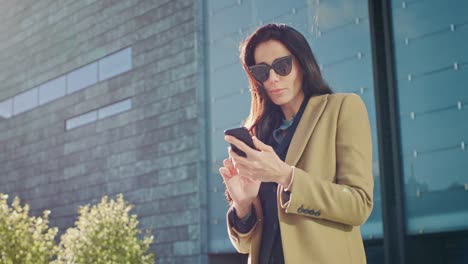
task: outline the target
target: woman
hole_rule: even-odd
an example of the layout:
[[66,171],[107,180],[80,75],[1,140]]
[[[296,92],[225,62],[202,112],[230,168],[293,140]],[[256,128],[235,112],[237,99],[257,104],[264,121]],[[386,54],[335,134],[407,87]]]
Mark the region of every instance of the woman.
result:
[[251,132],[256,149],[251,148],[231,135],[224,139],[246,153],[248,157],[241,157],[229,148],[229,158],[224,160],[220,172],[224,180],[231,205],[227,215],[228,233],[235,248],[241,253],[249,253],[249,263],[365,263],[366,259],[359,226],[363,224],[371,213],[373,201],[372,150],[369,122],[366,109],[360,97],[353,94],[333,94],[323,79],[313,54],[305,38],[291,27],[281,24],[269,24],[258,29],[246,39],[241,48],[241,61],[249,78],[252,100],[250,113],[245,125]]

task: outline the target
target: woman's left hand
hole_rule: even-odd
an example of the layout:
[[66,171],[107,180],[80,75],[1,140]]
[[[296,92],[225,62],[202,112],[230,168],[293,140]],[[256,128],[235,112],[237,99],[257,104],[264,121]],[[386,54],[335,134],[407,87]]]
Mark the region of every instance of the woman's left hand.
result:
[[247,157],[238,156],[231,148],[228,153],[231,157],[235,168],[239,174],[250,178],[264,182],[275,182],[285,187],[288,187],[292,176],[292,168],[278,157],[274,150],[271,146],[265,144],[255,137],[252,137],[255,146],[257,150],[251,148],[241,141],[234,137],[230,136],[225,136],[226,141],[234,145],[246,153]]

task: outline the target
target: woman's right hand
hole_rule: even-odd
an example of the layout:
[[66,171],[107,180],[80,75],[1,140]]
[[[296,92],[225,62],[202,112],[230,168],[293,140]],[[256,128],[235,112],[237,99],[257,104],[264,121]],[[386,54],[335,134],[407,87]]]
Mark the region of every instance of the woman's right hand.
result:
[[258,194],[261,182],[256,180],[252,180],[251,178],[239,175],[233,163],[231,158],[223,160],[223,166],[218,170],[223,178],[224,182],[233,201],[233,205],[236,210],[237,217],[241,218],[245,217],[251,209],[252,202]]

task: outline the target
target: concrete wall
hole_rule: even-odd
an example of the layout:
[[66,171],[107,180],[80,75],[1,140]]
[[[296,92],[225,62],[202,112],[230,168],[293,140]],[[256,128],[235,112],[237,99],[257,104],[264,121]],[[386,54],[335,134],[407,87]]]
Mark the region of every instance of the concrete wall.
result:
[[[100,81],[84,89],[9,118],[0,118],[0,192],[19,197],[31,206],[32,215],[39,215],[45,209],[51,209],[51,225],[59,227],[62,232],[76,220],[78,206],[99,201],[102,196],[123,193],[125,199],[135,205],[134,213],[138,214],[142,229],[152,228],[155,236],[154,250],[158,263],[203,263],[207,261],[206,248],[205,125],[203,71],[203,28],[201,20],[202,4],[191,0],[131,0],[121,1],[99,0],[74,1],[70,0],[25,0],[21,1],[0,1],[0,103],[19,94],[127,47],[132,48],[132,69],[107,80]],[[133,102],[131,110],[69,130],[65,129],[65,120],[128,98]]]

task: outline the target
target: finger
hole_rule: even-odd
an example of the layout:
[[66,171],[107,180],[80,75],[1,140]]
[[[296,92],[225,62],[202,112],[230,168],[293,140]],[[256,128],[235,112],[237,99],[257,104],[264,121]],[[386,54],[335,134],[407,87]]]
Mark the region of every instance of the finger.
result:
[[240,156],[235,152],[233,151],[231,146],[229,146],[228,149],[229,158],[232,162],[232,158]]
[[229,143],[234,145],[239,149],[246,153],[247,156],[251,156],[256,154],[257,150],[253,149],[246,144],[240,140],[232,136],[226,135],[225,138],[225,140]]
[[221,167],[220,169],[219,167],[219,172],[223,178],[223,181],[226,182],[233,178],[233,177],[237,175],[237,170],[233,167],[230,169],[225,167]]
[[224,159],[223,162],[223,166],[227,168],[232,167],[233,167],[233,162],[232,164],[231,158],[227,158],[229,159]]
[[246,165],[250,163],[248,159],[239,155],[232,150],[232,148],[229,148],[229,155],[231,156],[230,158],[234,167],[237,168],[237,166],[241,164]]
[[230,173],[228,169],[225,167],[220,167],[219,170],[220,175],[224,178],[228,178],[230,177]]
[[234,167],[236,166],[236,159],[241,157],[241,156],[237,154],[237,153],[233,151],[231,147],[228,147],[229,162],[233,165],[231,166]]
[[228,159],[223,160],[223,164],[225,168],[226,167],[229,171],[232,176],[236,175],[237,173],[236,169],[235,168],[231,157]]
[[253,135],[252,139],[256,148],[259,150],[263,151],[272,152],[273,150],[274,149],[270,146],[264,143],[256,137],[254,136]]
[[235,158],[236,160],[239,156],[240,157],[237,153],[232,150],[232,147],[228,147],[228,152],[230,165],[231,163],[233,168],[234,166],[235,168]]

